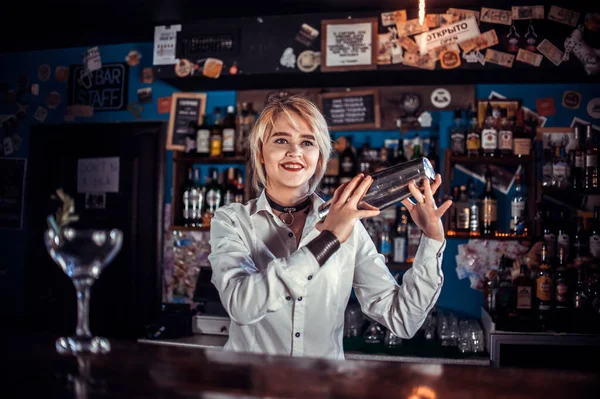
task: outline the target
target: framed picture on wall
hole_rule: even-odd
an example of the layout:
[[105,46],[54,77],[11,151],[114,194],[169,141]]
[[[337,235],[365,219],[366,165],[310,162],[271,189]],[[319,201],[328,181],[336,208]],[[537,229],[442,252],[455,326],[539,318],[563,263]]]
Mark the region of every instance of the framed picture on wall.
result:
[[[186,138],[189,138],[193,126],[202,124],[202,117],[205,113],[206,105],[206,93],[197,93],[179,92],[172,95],[166,148],[171,150],[184,151],[186,143]],[[195,136],[195,128],[193,131]],[[196,140],[194,135],[193,140]]]
[[477,110],[478,122],[481,127],[486,118],[486,114],[488,107],[492,107],[492,114],[494,118],[500,118],[500,113],[503,108],[507,110],[507,116],[510,120],[512,117],[516,117],[517,110],[521,107],[521,99],[477,99]]
[[321,25],[322,34],[321,43],[321,71],[324,72],[357,70],[371,70],[377,68],[378,38],[378,18],[358,18],[356,19],[336,19],[322,20]]

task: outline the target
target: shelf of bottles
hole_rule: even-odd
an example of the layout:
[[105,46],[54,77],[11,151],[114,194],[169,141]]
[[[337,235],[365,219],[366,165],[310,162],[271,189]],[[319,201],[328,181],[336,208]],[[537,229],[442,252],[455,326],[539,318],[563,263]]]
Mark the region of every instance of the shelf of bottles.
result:
[[[444,167],[445,177],[444,182],[446,199],[453,199],[453,205],[444,217],[444,224],[447,238],[457,238],[461,239],[480,238],[499,240],[530,239],[528,222],[533,219],[535,208],[526,205],[535,203],[535,189],[529,188],[527,182],[535,182],[535,156],[532,150],[536,132],[535,122],[532,118],[526,117],[523,109],[517,110],[514,116],[508,118],[507,108],[495,108],[488,102],[485,118],[481,124],[475,109],[467,110],[455,110],[454,115],[455,124],[450,130],[450,148],[446,149]],[[490,165],[503,165],[518,166],[515,182],[515,193],[510,200],[511,206],[509,225],[507,231],[500,231],[498,220],[498,201],[492,185],[492,171]],[[482,192],[477,192],[474,179],[469,179],[467,184],[450,187],[453,177],[454,167],[460,164],[486,165],[485,178],[485,186]]]

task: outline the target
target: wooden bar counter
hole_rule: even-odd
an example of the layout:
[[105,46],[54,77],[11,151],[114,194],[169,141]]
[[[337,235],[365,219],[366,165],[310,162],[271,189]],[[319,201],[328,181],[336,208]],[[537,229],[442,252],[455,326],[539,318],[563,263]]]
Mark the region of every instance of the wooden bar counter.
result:
[[312,358],[298,358],[224,352],[220,350],[151,345],[112,340],[112,350],[109,354],[84,357],[63,356],[55,353],[53,336],[13,335],[0,335],[1,373],[0,398],[42,397],[47,398],[227,398],[232,397],[357,398],[397,398],[420,399],[447,398],[597,398],[600,391],[600,374],[543,370],[492,369],[488,367],[350,360],[335,361]]

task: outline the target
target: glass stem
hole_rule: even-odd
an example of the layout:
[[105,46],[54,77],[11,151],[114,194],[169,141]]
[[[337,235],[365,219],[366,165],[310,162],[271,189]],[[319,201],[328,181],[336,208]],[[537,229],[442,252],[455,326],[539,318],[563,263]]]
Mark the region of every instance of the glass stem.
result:
[[90,292],[93,280],[84,278],[75,280],[74,283],[77,293],[77,320],[76,335],[79,336],[91,337],[91,333],[89,327],[89,306]]

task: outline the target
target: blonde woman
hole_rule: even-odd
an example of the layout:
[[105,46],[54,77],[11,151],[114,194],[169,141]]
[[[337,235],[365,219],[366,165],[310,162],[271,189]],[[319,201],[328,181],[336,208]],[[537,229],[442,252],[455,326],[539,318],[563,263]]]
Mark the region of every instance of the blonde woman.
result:
[[402,285],[397,284],[359,219],[379,215],[379,210],[372,208],[359,210],[357,206],[371,184],[372,178],[359,175],[335,191],[329,213],[323,222],[318,220],[317,209],[324,201],[314,193],[324,173],[331,150],[331,141],[325,119],[313,103],[299,96],[281,96],[270,100],[257,120],[249,138],[249,142],[254,171],[254,185],[261,195],[245,204],[233,204],[219,208],[212,219],[210,233],[212,280],[231,319],[229,338],[224,350],[344,359],[342,346],[345,310],[353,286],[364,313],[385,326],[399,337],[412,337],[420,327],[439,296],[443,280],[441,266],[445,240],[440,218],[450,205],[449,200],[437,209],[432,195],[442,183],[439,175],[431,186],[426,182],[423,195],[412,182],[410,189],[417,202],[403,202],[423,234],[412,268],[404,274]]

